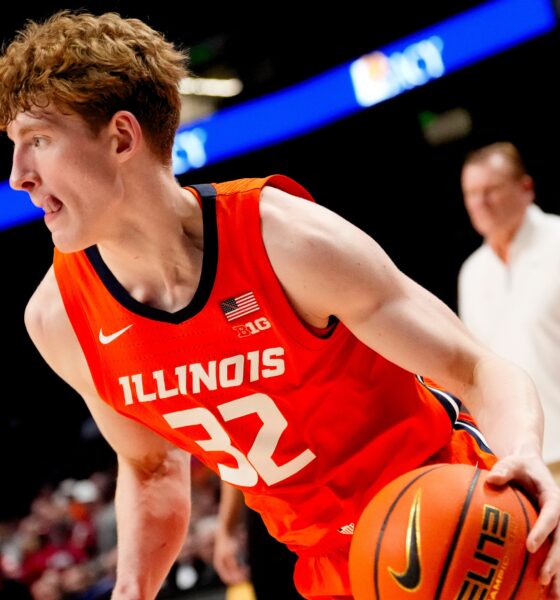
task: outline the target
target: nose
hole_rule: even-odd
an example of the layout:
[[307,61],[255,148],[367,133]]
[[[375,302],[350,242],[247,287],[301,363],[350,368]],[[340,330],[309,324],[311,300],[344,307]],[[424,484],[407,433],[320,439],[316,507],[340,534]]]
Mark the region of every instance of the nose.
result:
[[38,179],[36,173],[30,171],[26,172],[17,172],[13,167],[10,175],[9,182],[10,186],[15,190],[25,191],[31,193],[38,183]]
[[39,182],[39,177],[36,171],[30,165],[25,162],[16,149],[13,156],[12,167],[9,179],[10,186],[15,190],[25,191],[31,193],[38,184]]

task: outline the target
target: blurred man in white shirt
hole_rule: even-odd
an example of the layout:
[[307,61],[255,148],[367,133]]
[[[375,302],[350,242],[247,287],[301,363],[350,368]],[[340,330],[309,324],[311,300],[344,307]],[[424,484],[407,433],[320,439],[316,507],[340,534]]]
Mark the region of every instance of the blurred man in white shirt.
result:
[[560,216],[545,213],[534,204],[535,196],[534,181],[527,172],[518,149],[510,142],[498,142],[471,152],[466,158],[462,168],[461,183],[466,208],[474,228],[483,238],[483,243],[464,263],[460,271],[458,285],[458,308],[461,319],[480,340],[495,351],[523,367],[533,378],[538,388],[545,415],[544,456],[556,479],[560,483]]

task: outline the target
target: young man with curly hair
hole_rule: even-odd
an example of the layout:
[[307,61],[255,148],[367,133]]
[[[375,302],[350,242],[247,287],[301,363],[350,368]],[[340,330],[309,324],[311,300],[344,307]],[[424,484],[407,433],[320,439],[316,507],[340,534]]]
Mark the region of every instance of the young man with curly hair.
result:
[[[53,264],[26,306],[25,321],[31,338],[50,367],[82,396],[118,457],[117,505],[119,556],[114,600],[154,599],[185,538],[189,515],[189,453],[193,453],[243,493],[246,503],[261,514],[270,532],[299,555],[295,578],[299,592],[308,599],[352,598],[347,567],[352,526],[374,493],[399,474],[431,462],[471,462],[492,470],[490,480],[498,485],[515,479],[536,495],[542,511],[526,543],[532,552],[552,535],[554,542],[542,569],[542,583],[553,582],[553,597],[560,597],[560,542],[558,532],[560,493],[542,459],[542,411],[532,380],[521,370],[477,343],[444,304],[401,272],[369,235],[316,202],[302,186],[283,174],[180,188],[171,171],[172,142],[179,120],[178,82],[185,74],[185,55],[143,22],[118,16],[63,12],[42,23],[29,23],[0,56],[0,124],[14,143],[11,186],[28,192],[34,204],[43,209],[55,248]],[[459,396],[485,434],[482,438],[470,417],[460,412]]]

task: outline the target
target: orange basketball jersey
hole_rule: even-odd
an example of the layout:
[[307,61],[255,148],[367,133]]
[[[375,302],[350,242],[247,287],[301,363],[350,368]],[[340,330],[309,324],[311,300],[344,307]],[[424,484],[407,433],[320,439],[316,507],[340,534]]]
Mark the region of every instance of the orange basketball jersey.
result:
[[189,187],[201,200],[204,229],[204,258],[199,286],[190,304],[173,314],[140,303],[130,296],[105,265],[96,246],[70,255],[55,251],[54,268],[63,301],[86,358],[100,397],[117,411],[141,423],[197,457],[228,482],[242,489],[249,505],[261,513],[271,533],[300,553],[320,542],[349,534],[361,511],[376,490],[393,478],[423,463],[448,442],[459,410],[452,396],[428,389],[420,379],[383,358],[358,340],[340,321],[322,335],[307,328],[294,313],[270,264],[261,236],[259,205],[261,189],[269,184],[312,202],[310,194],[294,181],[280,174],[268,177]]

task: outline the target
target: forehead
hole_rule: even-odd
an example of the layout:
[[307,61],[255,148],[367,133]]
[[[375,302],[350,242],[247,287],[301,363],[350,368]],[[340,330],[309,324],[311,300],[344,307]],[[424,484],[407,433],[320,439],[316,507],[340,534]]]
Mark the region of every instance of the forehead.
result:
[[75,114],[61,111],[53,107],[43,109],[35,109],[18,113],[13,121],[11,121],[6,130],[9,137],[14,140],[30,131],[43,130],[62,130],[75,129],[80,126],[84,126],[85,124],[82,118]]
[[512,167],[505,158],[499,155],[494,155],[482,160],[465,165],[462,175],[462,180],[485,180],[496,181],[511,180],[515,178]]

